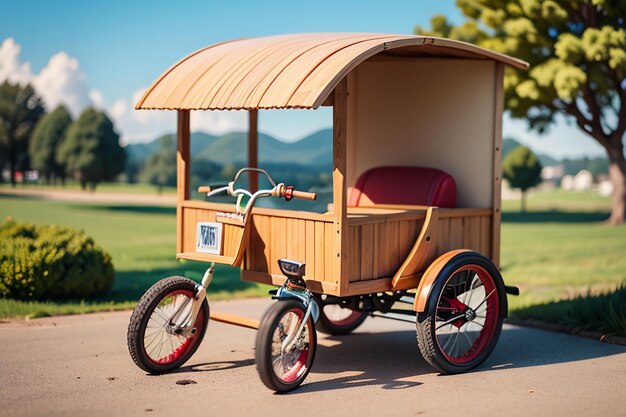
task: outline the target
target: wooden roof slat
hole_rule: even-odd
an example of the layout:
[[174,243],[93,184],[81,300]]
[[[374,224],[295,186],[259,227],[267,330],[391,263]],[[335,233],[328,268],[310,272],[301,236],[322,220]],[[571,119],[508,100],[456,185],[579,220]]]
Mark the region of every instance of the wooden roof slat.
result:
[[[266,73],[260,78],[254,78],[249,81],[244,94],[245,100],[243,104],[246,107],[258,106],[259,102],[268,89],[274,82],[279,75],[287,68],[304,55],[308,54],[314,49],[321,47],[325,47],[337,42],[336,34],[320,34],[321,37],[314,41],[290,50],[288,55],[284,56],[284,59],[272,60],[268,59],[263,64],[270,67],[270,71]],[[355,34],[354,38],[359,37]],[[238,99],[235,96],[233,100]]]
[[[268,108],[275,107],[277,103],[289,103],[289,99],[297,92],[300,86],[313,70],[325,61],[344,49],[356,46],[356,50],[369,49],[374,45],[380,43],[380,39],[384,39],[387,37],[381,37],[372,39],[371,35],[366,35],[353,38],[343,38],[309,50],[288,65],[275,79],[258,101],[253,101],[252,104],[262,108]],[[299,107],[300,103],[295,103],[293,107]]]
[[236,71],[232,71],[229,77],[222,84],[219,91],[209,105],[215,108],[226,108],[231,100],[231,96],[245,85],[246,83],[253,82],[253,78],[250,75],[257,67],[263,63],[269,62],[271,64],[276,60],[275,55],[281,53],[288,53],[293,50],[294,46],[302,44],[302,37],[295,37],[283,44],[274,43],[266,48],[259,51],[244,58]]
[[221,43],[197,51],[177,63],[160,76],[147,90],[136,105],[136,109],[178,109],[182,110],[205,109],[318,108],[334,88],[349,72],[365,60],[381,53],[388,56],[425,56],[497,60],[517,68],[527,69],[528,64],[520,60],[466,43],[446,39],[409,35],[369,34],[364,33],[310,33],[235,40]]

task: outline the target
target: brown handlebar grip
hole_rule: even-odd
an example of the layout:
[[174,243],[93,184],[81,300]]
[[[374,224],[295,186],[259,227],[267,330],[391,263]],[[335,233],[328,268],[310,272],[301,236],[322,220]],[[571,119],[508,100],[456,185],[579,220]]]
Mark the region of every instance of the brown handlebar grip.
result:
[[212,190],[210,186],[202,186],[198,187],[198,192],[201,193],[208,193],[212,191]]
[[293,190],[292,195],[295,199],[296,198],[311,200],[316,200],[316,193],[308,192]]

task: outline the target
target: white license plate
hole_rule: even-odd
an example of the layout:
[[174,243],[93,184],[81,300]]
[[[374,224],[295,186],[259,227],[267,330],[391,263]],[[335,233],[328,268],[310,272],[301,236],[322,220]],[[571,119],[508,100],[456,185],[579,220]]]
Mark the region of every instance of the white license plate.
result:
[[222,234],[222,223],[202,222],[197,222],[196,243],[196,252],[219,255],[221,254]]

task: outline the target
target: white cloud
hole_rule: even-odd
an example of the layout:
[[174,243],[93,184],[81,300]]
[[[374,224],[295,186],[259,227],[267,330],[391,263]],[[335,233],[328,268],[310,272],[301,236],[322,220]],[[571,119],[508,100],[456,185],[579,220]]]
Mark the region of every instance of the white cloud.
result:
[[7,38],[0,45],[0,82],[7,80],[22,84],[31,83],[44,102],[49,111],[61,104],[66,105],[72,114],[76,117],[84,107],[92,103],[86,81],[86,75],[81,69],[78,61],[64,52],[57,53],[52,56],[45,67],[37,74],[33,74],[30,62],[21,62],[20,57],[21,47],[11,38]]
[[[78,60],[61,51],[52,56],[45,67],[37,74],[33,74],[30,62],[22,62],[20,58],[21,47],[11,38],[7,38],[0,45],[0,82],[7,80],[22,84],[31,83],[42,98],[48,111],[63,103],[76,118],[84,108],[90,105],[107,112],[113,120],[124,143],[149,141],[165,133],[176,131],[176,114],[172,111],[139,111],[134,109],[134,105],[141,97],[146,88],[136,90],[130,98],[123,98],[115,100],[112,105],[108,106],[103,93],[97,89],[89,89],[86,75],[81,68]],[[234,130],[246,129],[246,112],[193,112],[191,119],[191,130],[196,131],[204,131],[215,134],[219,134]]]
[[102,92],[100,90],[96,89],[92,89],[89,93],[89,98],[93,106],[101,110],[106,110],[104,97]]
[[6,38],[0,45],[0,83],[8,79],[11,83],[22,83],[24,84],[30,82],[33,77],[30,63],[26,62],[22,63],[19,58],[21,47],[11,38]]
[[86,77],[77,60],[71,57],[66,52],[59,52],[51,57],[48,63],[33,80],[33,84],[36,90],[42,97],[46,105],[48,110],[52,110],[62,103],[66,105],[75,117],[81,112],[83,108],[91,104],[88,88],[86,84]]

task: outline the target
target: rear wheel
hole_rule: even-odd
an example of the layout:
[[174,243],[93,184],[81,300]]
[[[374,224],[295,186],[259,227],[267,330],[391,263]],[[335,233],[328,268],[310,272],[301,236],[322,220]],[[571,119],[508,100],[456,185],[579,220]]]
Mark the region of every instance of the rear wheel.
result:
[[320,314],[316,326],[319,331],[326,334],[335,335],[343,335],[351,333],[363,323],[367,317],[366,313],[343,307],[339,302],[327,298],[323,295],[315,298],[320,308]]
[[[304,318],[306,310],[300,301],[292,300],[279,300],[269,308],[262,320],[257,334],[255,348],[257,370],[262,381],[268,388],[280,393],[290,391],[296,388],[304,381],[310,370],[314,359],[316,348],[316,332],[312,317],[308,318],[300,334],[296,334]],[[294,341],[283,347],[289,339]]]
[[186,336],[182,334],[182,329],[190,319],[192,304],[195,294],[196,283],[190,279],[178,276],[174,276],[158,281],[142,296],[131,317],[127,337],[128,347],[132,358],[139,368],[153,374],[158,374],[167,372],[182,366],[195,352],[203,339],[209,319],[209,307],[205,298],[193,326],[193,334]]
[[417,339],[420,350],[425,359],[440,372],[448,374],[465,372],[478,366],[484,362],[494,349],[500,334],[503,320],[507,311],[504,285],[497,269],[489,259],[479,254],[470,252],[458,255],[450,260],[442,269],[435,281],[428,299],[426,311],[417,315]]

